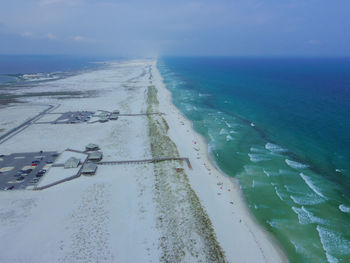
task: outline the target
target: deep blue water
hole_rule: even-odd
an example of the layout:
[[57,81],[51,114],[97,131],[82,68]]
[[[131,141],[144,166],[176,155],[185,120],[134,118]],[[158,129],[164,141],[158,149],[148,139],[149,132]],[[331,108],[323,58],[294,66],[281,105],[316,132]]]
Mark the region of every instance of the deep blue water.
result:
[[172,92],[174,102],[194,124],[194,128],[206,138],[210,146],[211,154],[221,169],[229,175],[239,179],[244,194],[252,212],[258,219],[280,242],[292,262],[350,262],[350,231],[346,226],[350,225],[350,71],[350,58],[243,58],[203,57],[201,58],[162,58],[158,65],[167,86]]
[[[92,69],[101,65],[94,62],[96,62],[105,60],[105,58],[95,57],[82,57],[74,56],[52,55],[0,55],[0,85],[2,84],[16,82],[31,79],[42,79],[46,77],[50,78],[54,73],[70,72],[88,69]],[[36,76],[32,74],[37,74],[41,74]],[[24,74],[26,78],[22,78]]]

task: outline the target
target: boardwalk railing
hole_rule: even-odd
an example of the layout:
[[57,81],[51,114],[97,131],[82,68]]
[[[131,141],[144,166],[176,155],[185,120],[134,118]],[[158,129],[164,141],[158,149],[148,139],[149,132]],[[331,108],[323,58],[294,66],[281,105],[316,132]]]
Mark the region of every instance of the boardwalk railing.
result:
[[151,159],[137,160],[133,160],[115,161],[104,161],[96,163],[98,165],[116,165],[123,164],[140,163],[155,163],[157,162],[178,160],[185,161],[188,167],[188,168],[192,169],[192,166],[188,158],[178,157],[168,157],[164,158],[157,158]]
[[[100,165],[113,165],[128,164],[149,163],[153,163],[165,161],[185,161],[189,169],[192,169],[192,166],[189,160],[189,158],[177,157],[167,157],[165,158],[156,158],[152,159],[136,160],[113,161],[108,161],[98,162],[95,164]],[[87,161],[87,159],[86,159],[81,166],[77,174],[58,181],[51,183],[50,184],[38,187],[36,187],[32,190],[42,190],[63,183],[77,178],[81,176],[81,171],[84,165]],[[52,167],[62,167],[65,165],[63,164],[53,164]],[[67,151],[71,151],[76,152],[83,153],[85,152],[82,152],[70,149],[66,149]]]

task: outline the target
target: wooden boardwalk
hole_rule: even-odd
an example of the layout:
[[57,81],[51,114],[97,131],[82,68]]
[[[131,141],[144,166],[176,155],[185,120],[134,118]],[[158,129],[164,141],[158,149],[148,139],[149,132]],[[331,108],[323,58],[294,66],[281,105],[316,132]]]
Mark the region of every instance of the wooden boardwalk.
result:
[[141,116],[156,115],[166,115],[165,113],[159,112],[154,112],[150,113],[146,113],[130,114],[118,114],[118,116]]
[[[113,161],[108,161],[98,162],[95,164],[100,165],[113,165],[130,164],[151,163],[155,163],[165,161],[185,161],[189,169],[192,169],[192,166],[189,160],[189,158],[179,157],[166,157],[164,158],[145,159],[141,160],[135,160]],[[43,190],[56,185],[75,179],[81,176],[81,171],[85,163],[87,163],[87,158],[82,164],[77,174],[61,180],[51,183],[50,184],[38,187],[36,187],[32,190]],[[70,151],[80,153],[86,153],[84,152],[71,149],[66,149],[66,151]],[[52,167],[64,167],[64,164],[53,164]]]
[[165,158],[157,158],[151,159],[137,160],[133,160],[115,161],[104,161],[96,163],[96,164],[101,165],[115,165],[126,164],[130,164],[137,163],[135,164],[142,163],[153,163],[165,161],[174,161],[178,160],[185,161],[188,167],[188,168],[192,169],[192,166],[188,158],[178,157],[167,157]]

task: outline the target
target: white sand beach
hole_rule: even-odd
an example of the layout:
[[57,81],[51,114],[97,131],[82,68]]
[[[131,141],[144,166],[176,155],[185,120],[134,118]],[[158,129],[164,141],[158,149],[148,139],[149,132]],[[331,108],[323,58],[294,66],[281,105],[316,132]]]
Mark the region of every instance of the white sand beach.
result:
[[[95,176],[84,176],[41,190],[24,190],[0,191],[0,262],[197,262],[288,262],[270,235],[258,225],[250,214],[242,196],[238,182],[226,176],[217,169],[208,156],[208,147],[203,138],[193,130],[191,124],[171,102],[171,94],[165,87],[154,60],[133,60],[111,63],[105,67],[50,82],[43,82],[25,90],[32,93],[47,91],[56,92],[78,91],[83,93],[80,97],[54,96],[26,97],[21,105],[16,104],[0,109],[0,135],[38,114],[47,105],[57,106],[51,112],[0,144],[0,154],[5,154],[47,151],[64,152],[67,148],[84,151],[87,144],[95,142],[103,153],[103,161],[139,160],[166,157],[182,157],[189,158],[192,170],[183,161],[165,161],[157,163],[134,163],[111,165],[99,165]],[[100,111],[120,110],[119,119],[102,123],[98,122],[67,124],[49,124],[61,113],[72,111]],[[52,168],[48,165],[48,171],[42,178],[39,185],[66,178],[69,173],[62,168]],[[151,115],[123,116],[123,114],[147,113],[160,112],[166,115]]]

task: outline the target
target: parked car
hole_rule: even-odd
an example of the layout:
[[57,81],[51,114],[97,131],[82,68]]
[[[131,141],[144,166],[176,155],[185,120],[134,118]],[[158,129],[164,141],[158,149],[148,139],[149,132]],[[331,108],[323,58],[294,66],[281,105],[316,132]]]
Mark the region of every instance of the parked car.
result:
[[5,191],[9,190],[13,190],[14,188],[13,184],[12,186],[5,187],[4,189]]
[[34,170],[32,169],[27,169],[22,171],[27,174],[28,174],[32,172]]
[[40,169],[38,173],[44,174],[45,172],[46,174],[46,169],[41,169],[41,171]]
[[32,163],[32,166],[37,166],[39,164],[37,163]]
[[55,157],[56,157],[60,154],[55,153],[50,156]]
[[37,173],[36,176],[38,178],[42,177],[44,175],[40,173]]
[[39,180],[39,178],[34,178],[29,182],[32,184],[36,184]]
[[47,160],[46,163],[51,164],[53,163],[53,160]]
[[18,177],[16,181],[20,181],[24,180],[24,176],[19,176],[21,177]]
[[22,171],[18,171],[14,176],[16,177],[26,175],[26,173]]

